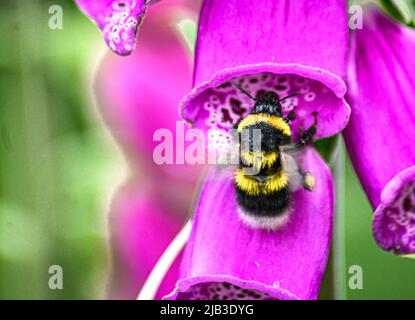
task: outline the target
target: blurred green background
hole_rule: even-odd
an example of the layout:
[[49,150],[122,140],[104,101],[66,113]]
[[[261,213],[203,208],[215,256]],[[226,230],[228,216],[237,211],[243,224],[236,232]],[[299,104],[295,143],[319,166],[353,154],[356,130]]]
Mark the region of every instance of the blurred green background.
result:
[[[0,37],[2,42],[0,52],[0,298],[16,299],[103,298],[109,264],[106,210],[109,200],[108,192],[116,185],[112,182],[119,174],[119,163],[92,103],[90,89],[93,76],[93,68],[105,47],[96,28],[79,11],[73,1],[10,0],[0,2]],[[50,290],[48,285],[50,265],[59,265],[63,268],[64,282],[63,290]],[[49,25],[49,6],[59,4],[63,10],[63,29],[50,30]]]
[[[107,210],[112,189],[121,181],[120,174],[123,169],[121,157],[100,119],[93,102],[92,81],[95,67],[106,48],[97,29],[77,8],[72,0],[41,1],[37,0],[2,0],[0,4],[0,266],[0,299],[105,299],[110,260]],[[336,288],[337,297],[352,299],[415,299],[415,261],[386,254],[378,249],[371,235],[371,209],[350,164],[346,161],[344,183],[344,214],[338,217],[338,228],[341,232],[332,257],[332,265],[340,266],[340,274],[335,274],[335,280],[344,285]],[[53,264],[63,267],[64,281],[63,290],[51,290],[48,285],[49,269]],[[348,289],[349,268],[354,264],[363,268],[363,290]],[[56,4],[63,8],[63,30],[51,30],[48,25],[50,6]]]

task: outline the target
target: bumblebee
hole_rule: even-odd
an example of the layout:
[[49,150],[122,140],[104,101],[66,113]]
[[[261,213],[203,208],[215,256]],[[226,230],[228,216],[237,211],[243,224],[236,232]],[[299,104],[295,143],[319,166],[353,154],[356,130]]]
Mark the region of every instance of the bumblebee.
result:
[[290,218],[292,193],[302,188],[311,192],[315,184],[315,179],[311,173],[301,171],[293,155],[296,151],[300,151],[306,144],[311,143],[317,128],[317,113],[313,113],[314,117],[314,124],[302,133],[299,142],[292,144],[292,134],[290,124],[296,118],[294,110],[284,117],[281,102],[290,97],[296,95],[296,93],[280,99],[276,93],[270,91],[262,94],[255,98],[242,88],[237,86],[242,92],[252,98],[255,102],[252,112],[235,125],[240,143],[239,153],[240,161],[235,173],[234,181],[237,201],[240,207],[239,214],[243,221],[251,227],[272,230],[277,230],[286,225]]

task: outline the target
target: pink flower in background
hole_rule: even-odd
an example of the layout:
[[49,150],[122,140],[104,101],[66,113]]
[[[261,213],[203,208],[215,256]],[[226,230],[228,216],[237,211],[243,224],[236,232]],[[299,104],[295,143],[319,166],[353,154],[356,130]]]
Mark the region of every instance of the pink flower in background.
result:
[[[105,59],[98,74],[96,89],[100,108],[105,121],[125,153],[131,169],[131,174],[124,186],[120,188],[114,197],[110,215],[110,220],[113,266],[110,282],[110,298],[134,299],[157,260],[178,231],[189,212],[194,190],[201,170],[199,166],[179,165],[156,165],[153,160],[153,149],[159,142],[153,140],[153,133],[160,128],[170,129],[174,134],[176,130],[176,121],[180,120],[177,110],[177,104],[190,87],[191,81],[191,60],[188,50],[176,30],[175,24],[185,17],[192,16],[192,11],[176,4],[160,4],[157,9],[148,13],[147,22],[142,29],[140,46],[130,58],[123,58],[110,54]],[[172,290],[177,279],[179,260],[173,266],[160,288],[155,298],[160,298]]]
[[415,148],[415,109],[413,103],[413,97],[415,90],[415,31],[408,29],[389,19],[377,7],[372,7],[365,13],[364,28],[355,32],[353,36],[350,71],[348,99],[352,107],[352,118],[344,134],[348,151],[357,173],[375,211],[373,223],[373,230],[376,241],[382,249],[403,255],[415,253]]
[[[167,204],[137,187],[138,191],[134,189],[120,190],[114,197],[110,212],[111,244],[112,266],[108,291],[110,299],[135,299],[140,289],[162,253],[179,230],[184,217],[180,216],[181,212],[176,212]],[[155,299],[160,299],[171,291],[178,277],[180,259],[177,259],[171,268],[160,286]]]

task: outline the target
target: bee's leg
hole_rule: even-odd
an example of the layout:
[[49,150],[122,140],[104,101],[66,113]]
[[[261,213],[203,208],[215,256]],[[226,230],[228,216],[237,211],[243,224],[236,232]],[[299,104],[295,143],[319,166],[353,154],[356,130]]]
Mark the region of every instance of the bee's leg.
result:
[[293,110],[289,112],[286,117],[283,118],[286,123],[287,121],[287,123],[291,121],[294,121],[296,119],[296,115],[294,111]]
[[306,172],[301,169],[298,165],[297,161],[291,156],[287,154],[283,154],[283,167],[289,181],[289,187],[291,192],[294,192],[302,188],[303,188],[309,191],[312,191],[315,185],[315,178],[310,172]]
[[296,144],[296,148],[298,149],[312,142],[313,140],[313,138],[317,130],[317,112],[313,112],[314,122],[311,127],[304,131],[302,133],[300,141]]
[[302,138],[297,143],[284,145],[282,150],[287,153],[293,155],[297,154],[298,153],[302,150],[304,146],[312,142],[315,134],[317,130],[317,112],[313,112],[314,120],[313,124],[306,130],[305,131],[301,124],[299,130],[299,136]]

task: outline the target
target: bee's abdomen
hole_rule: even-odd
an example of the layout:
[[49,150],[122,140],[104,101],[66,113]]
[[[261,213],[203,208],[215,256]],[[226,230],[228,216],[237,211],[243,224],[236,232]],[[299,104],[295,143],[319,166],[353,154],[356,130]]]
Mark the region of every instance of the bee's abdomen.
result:
[[249,195],[243,190],[236,186],[237,201],[241,208],[243,209],[244,213],[256,216],[268,217],[272,217],[277,216],[285,212],[289,209],[290,205],[290,193],[287,186],[279,190],[266,195]]
[[290,193],[288,187],[288,179],[282,167],[278,155],[277,159],[270,168],[268,167],[263,168],[258,174],[253,176],[245,175],[245,172],[243,168],[236,169],[235,184],[238,203],[245,213],[260,216],[276,216],[288,209],[290,205]]

